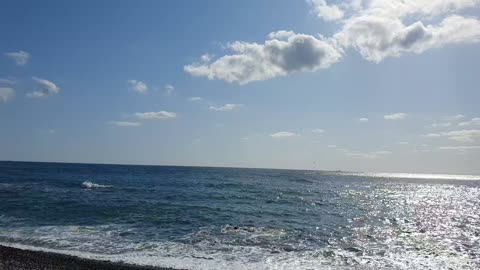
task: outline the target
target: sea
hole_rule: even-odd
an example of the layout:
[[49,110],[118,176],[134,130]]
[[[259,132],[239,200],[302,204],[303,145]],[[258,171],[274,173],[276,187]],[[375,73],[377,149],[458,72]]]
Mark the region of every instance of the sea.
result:
[[322,171],[233,168],[45,163],[0,162],[0,244],[19,248],[68,254],[85,258],[180,269],[407,269],[480,269],[480,176],[457,175],[387,174]]

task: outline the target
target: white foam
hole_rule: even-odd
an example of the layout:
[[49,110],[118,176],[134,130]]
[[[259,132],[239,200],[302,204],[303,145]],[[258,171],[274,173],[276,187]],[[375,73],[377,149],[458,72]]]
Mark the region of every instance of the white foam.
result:
[[90,181],[84,181],[82,184],[83,187],[88,189],[103,188],[109,188],[113,187],[111,185],[107,185],[97,184]]
[[[277,254],[267,257],[262,257],[255,261],[247,261],[237,256],[245,255],[239,250],[234,250],[228,259],[218,254],[205,254],[196,250],[194,255],[190,254],[177,254],[180,256],[162,255],[166,247],[169,252],[180,253],[187,251],[192,252],[191,247],[177,243],[165,243],[159,246],[157,250],[132,252],[121,254],[100,254],[70,250],[62,250],[18,244],[4,243],[0,243],[2,245],[25,250],[40,251],[69,255],[82,258],[131,264],[145,266],[164,267],[178,269],[205,270],[219,270],[223,269],[240,270],[256,269],[261,270],[283,270],[290,269],[309,270],[313,269],[324,270],[337,270],[350,269],[347,267],[325,265],[326,261],[319,258],[307,260],[303,258],[287,254]],[[259,248],[248,248],[251,255],[259,255],[265,252]]]
[[[252,269],[267,270],[306,269],[331,270],[358,269],[366,270],[381,269],[396,269],[400,270],[419,269],[429,270],[458,269],[476,269],[472,265],[479,262],[473,258],[468,259],[455,253],[441,252],[443,247],[430,246],[424,247],[420,250],[406,249],[408,242],[402,243],[396,237],[388,247],[371,245],[359,242],[364,250],[383,251],[383,254],[377,254],[359,255],[354,251],[331,247],[291,252],[284,251],[280,248],[274,252],[269,248],[263,248],[259,246],[239,245],[217,238],[205,231],[203,240],[197,243],[165,241],[134,241],[121,237],[120,233],[130,230],[124,225],[109,224],[94,226],[51,226],[6,228],[0,231],[0,236],[6,243],[0,244],[22,249],[59,253],[83,258],[133,264],[181,269],[201,270],[208,269],[216,270],[224,269],[241,270]],[[278,237],[284,235],[284,231],[274,229],[227,225],[222,228],[223,234],[240,234],[248,238],[261,236]],[[436,254],[429,254],[433,249]]]

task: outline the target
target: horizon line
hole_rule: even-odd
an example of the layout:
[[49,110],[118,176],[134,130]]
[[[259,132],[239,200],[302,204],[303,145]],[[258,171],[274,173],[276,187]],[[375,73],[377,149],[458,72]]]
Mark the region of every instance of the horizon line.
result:
[[248,169],[279,170],[302,171],[308,171],[329,172],[362,174],[369,175],[367,174],[389,175],[387,174],[396,175],[430,175],[434,176],[437,175],[460,176],[469,176],[480,177],[480,174],[450,173],[443,173],[433,172],[435,173],[423,172],[420,173],[416,172],[391,172],[359,171],[336,169],[337,170],[325,169],[311,169],[303,168],[305,169],[291,168],[279,168],[257,167],[228,166],[200,165],[182,165],[160,164],[149,164],[115,163],[105,163],[99,162],[95,163],[89,162],[79,162],[57,161],[42,161],[20,160],[0,160],[0,162],[39,163],[69,164],[97,165],[125,166],[133,166],[166,167],[182,167],[205,168],[214,168],[237,169]]

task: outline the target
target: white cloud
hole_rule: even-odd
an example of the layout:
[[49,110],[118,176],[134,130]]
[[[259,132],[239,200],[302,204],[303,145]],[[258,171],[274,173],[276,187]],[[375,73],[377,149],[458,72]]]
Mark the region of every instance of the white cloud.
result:
[[435,128],[448,127],[452,125],[450,122],[447,122],[443,123],[435,123],[431,124],[431,127]]
[[11,52],[5,53],[5,55],[13,60],[19,66],[23,66],[27,64],[30,58],[30,54],[27,52],[21,50],[17,52]]
[[327,145],[328,148],[335,148],[338,146],[336,145]]
[[451,44],[480,43],[480,22],[477,18],[458,15],[453,13],[479,6],[480,0],[371,0],[367,1],[352,0],[337,4],[333,4],[326,0],[306,0],[313,12],[324,20],[334,20],[339,27],[330,38],[314,36],[286,31],[272,32],[264,43],[234,42],[226,46],[234,53],[225,55],[211,62],[211,58],[201,57],[203,62],[184,66],[184,70],[192,75],[244,84],[254,81],[269,79],[289,74],[293,72],[316,71],[338,62],[349,49],[356,49],[367,61],[379,62],[388,57],[398,57],[406,53],[414,53],[419,54],[429,49],[443,47]]
[[130,86],[131,87],[129,88],[135,92],[139,93],[144,94],[148,91],[148,86],[144,82],[136,80],[129,80],[127,81]]
[[323,19],[327,21],[330,21],[342,19],[344,16],[344,11],[339,8],[339,6],[335,5],[328,5],[326,1],[324,0],[307,0],[307,3],[312,7],[313,11],[318,17]]
[[5,84],[14,84],[17,82],[14,80],[2,78],[0,78],[0,83]]
[[478,118],[473,118],[469,121],[462,122],[457,125],[461,126],[465,126],[480,125],[480,117],[476,117]]
[[382,150],[380,151],[375,151],[366,153],[360,152],[346,152],[346,155],[350,157],[355,157],[366,158],[371,159],[381,157],[383,156],[392,154],[392,151]]
[[443,150],[473,150],[480,149],[480,146],[440,146],[442,147],[438,147],[438,149]]
[[461,114],[456,114],[458,115],[454,115],[445,117],[445,120],[448,121],[452,121],[461,119],[465,117],[465,116]]
[[367,118],[361,118],[360,117],[359,122],[367,122],[370,120]]
[[436,137],[441,137],[441,134],[437,133],[428,133],[430,134],[425,134],[421,136],[424,137],[431,138]]
[[399,142],[398,142],[395,144],[402,145],[408,145],[409,143],[410,142],[401,141]]
[[384,114],[384,119],[389,120],[400,120],[404,119],[409,115],[405,113],[393,113],[395,114],[385,115]]
[[452,131],[437,133],[432,133],[424,135],[422,136],[424,137],[428,137],[432,138],[439,137],[445,137],[451,140],[453,140],[461,142],[473,142],[480,139],[480,130],[455,130],[457,131]]
[[176,118],[176,113],[172,112],[162,111],[158,111],[160,112],[152,112],[136,113],[133,115],[139,119],[171,119]]
[[230,111],[239,108],[243,106],[243,104],[226,104],[222,106],[210,106],[209,108],[210,110],[219,111]]
[[326,131],[325,130],[317,128],[316,129],[312,129],[312,133],[317,134],[322,134]]
[[166,94],[170,96],[171,95],[174,93],[175,87],[173,85],[167,84],[167,86],[166,84],[164,88],[166,93]]
[[223,56],[210,63],[196,63],[184,66],[184,71],[194,76],[206,77],[209,79],[217,79],[229,82],[235,82],[242,85],[250,82],[264,80],[300,71],[315,71],[323,68],[327,68],[334,63],[338,62],[342,55],[340,51],[335,47],[332,41],[324,38],[284,31],[280,31],[269,34],[269,39],[262,44],[237,41],[228,45],[228,49],[232,50],[232,54]]
[[392,152],[390,151],[384,150],[380,150],[382,151],[377,151],[371,152],[372,154],[379,155],[385,155],[392,154]]
[[279,132],[271,134],[270,135],[272,138],[277,139],[287,138],[299,136],[298,134],[292,132],[282,131],[283,132]]
[[109,124],[114,125],[120,127],[136,127],[141,126],[141,124],[140,122],[136,122],[120,121],[110,121]]
[[370,154],[366,153],[347,153],[347,156],[352,157],[368,158],[374,158],[374,156]]
[[464,9],[473,7],[479,4],[479,0],[417,0],[413,1],[397,0],[371,0],[366,3],[362,11],[364,13],[377,16],[402,18],[413,15],[422,18],[427,18],[435,16],[439,16]]
[[480,130],[456,130],[458,131],[454,131],[446,132],[442,133],[443,136],[447,136],[449,139],[454,140],[461,142],[472,142],[478,139],[480,139]]
[[50,95],[58,94],[60,92],[60,88],[54,83],[48,80],[40,78],[34,77],[31,78],[37,83],[37,86],[41,89],[28,93],[27,92],[27,97],[33,98],[37,98],[46,97]]
[[352,47],[359,51],[362,56],[366,59],[377,63],[388,57],[397,57],[405,53],[410,52],[419,54],[428,49],[441,47],[448,44],[463,43],[472,43],[480,41],[480,21],[474,18],[469,18],[453,15],[444,19],[437,25],[425,25],[421,20],[405,26],[400,19],[395,17],[386,17],[367,15],[363,15],[347,20],[341,32],[335,34],[335,38],[342,47],[347,48]]
[[13,98],[15,94],[15,90],[11,88],[7,87],[0,87],[0,101],[2,102],[6,102],[12,98]]
[[201,97],[191,97],[190,96],[189,101],[201,101],[204,99]]
[[205,54],[203,54],[200,58],[202,62],[206,63],[210,62],[213,57],[213,56],[207,53]]

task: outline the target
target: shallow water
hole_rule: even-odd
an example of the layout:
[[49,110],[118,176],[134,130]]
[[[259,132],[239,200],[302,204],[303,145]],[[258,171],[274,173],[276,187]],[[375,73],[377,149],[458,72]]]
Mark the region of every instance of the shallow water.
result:
[[132,263],[195,269],[480,269],[480,177],[470,176],[380,174],[255,169],[144,166],[0,162],[0,242],[18,247],[47,250],[85,257]]

